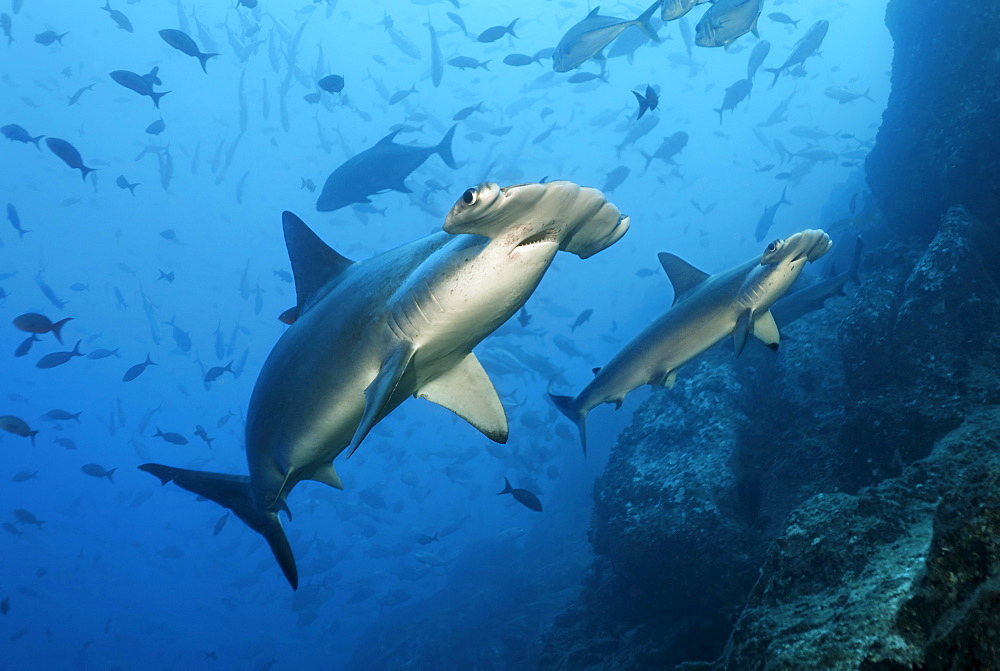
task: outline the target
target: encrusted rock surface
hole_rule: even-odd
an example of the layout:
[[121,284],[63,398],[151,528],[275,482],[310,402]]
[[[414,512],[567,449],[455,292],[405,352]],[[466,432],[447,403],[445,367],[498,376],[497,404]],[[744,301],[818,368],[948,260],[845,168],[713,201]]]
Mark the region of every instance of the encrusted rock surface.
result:
[[[622,435],[596,488],[591,540],[598,555],[578,604],[559,617],[546,642],[541,669],[667,668],[700,659],[707,668],[861,668],[868,663],[930,663],[937,649],[968,637],[967,647],[989,655],[988,643],[966,626],[947,628],[940,611],[969,623],[990,604],[988,568],[966,573],[955,587],[977,598],[967,609],[952,595],[937,594],[936,612],[921,607],[921,575],[933,563],[945,509],[973,510],[979,479],[1000,478],[1000,463],[989,460],[1000,425],[1000,292],[996,291],[1000,256],[991,255],[997,233],[958,207],[948,211],[933,242],[918,254],[900,243],[867,253],[861,287],[789,327],[777,358],[761,347],[734,363],[731,350],[717,349],[682,373],[675,389],[656,392],[637,413],[632,426]],[[909,608],[921,629],[898,623]],[[969,544],[967,529],[954,531]]]

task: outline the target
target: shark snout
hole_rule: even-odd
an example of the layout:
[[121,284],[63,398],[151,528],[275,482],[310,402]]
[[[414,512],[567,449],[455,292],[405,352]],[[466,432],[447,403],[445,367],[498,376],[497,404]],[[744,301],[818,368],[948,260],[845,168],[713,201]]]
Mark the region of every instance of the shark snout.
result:
[[832,241],[825,231],[817,229],[808,229],[792,236],[785,241],[788,246],[794,260],[804,259],[809,262],[817,260],[829,251],[832,246]]

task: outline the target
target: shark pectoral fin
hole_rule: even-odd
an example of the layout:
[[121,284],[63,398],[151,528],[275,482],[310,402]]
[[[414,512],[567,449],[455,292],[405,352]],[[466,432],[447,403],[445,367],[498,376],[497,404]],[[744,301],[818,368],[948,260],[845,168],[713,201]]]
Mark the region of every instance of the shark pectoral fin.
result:
[[309,480],[321,483],[340,490],[345,490],[339,475],[336,472],[332,463],[320,465],[308,479]]
[[[296,564],[291,548],[276,512],[259,509],[255,502],[248,477],[184,469],[153,463],[146,463],[137,468],[158,477],[162,485],[172,482],[183,489],[215,502],[231,511],[250,528],[263,536],[271,549],[283,573],[293,589],[297,589],[298,580]],[[279,507],[287,510],[282,497]]]
[[407,343],[402,343],[385,359],[378,374],[365,391],[366,402],[362,418],[347,449],[348,457],[352,455],[377,422],[381,419],[388,404],[414,353],[414,348]]
[[780,342],[780,337],[777,325],[771,312],[769,310],[755,317],[753,328],[753,334],[772,350],[777,350]]
[[710,275],[696,268],[673,254],[662,252],[658,254],[658,258],[674,289],[674,305],[687,293],[710,277]]
[[675,386],[677,374],[677,370],[670,370],[664,379],[663,386],[666,388],[671,389]]
[[416,396],[424,398],[453,412],[464,419],[490,439],[499,443],[506,443],[508,436],[508,424],[504,409],[492,382],[474,354],[470,353],[459,364],[424,385],[416,392]]
[[738,357],[741,354],[745,347],[752,329],[753,317],[753,313],[751,309],[747,307],[738,317],[732,333],[734,342],[735,352]]

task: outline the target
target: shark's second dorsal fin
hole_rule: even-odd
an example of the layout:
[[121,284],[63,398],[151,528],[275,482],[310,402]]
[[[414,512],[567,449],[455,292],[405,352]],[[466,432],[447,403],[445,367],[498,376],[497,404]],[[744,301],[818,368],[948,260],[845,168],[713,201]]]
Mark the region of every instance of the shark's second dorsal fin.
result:
[[283,230],[296,288],[297,306],[286,312],[292,320],[288,321],[283,313],[282,320],[289,324],[301,316],[310,299],[318,289],[340,274],[353,263],[328,246],[299,218],[293,213],[286,211],[282,215]]
[[662,252],[658,254],[658,258],[668,277],[674,289],[674,305],[678,302],[686,293],[706,280],[710,275],[696,268],[673,254]]

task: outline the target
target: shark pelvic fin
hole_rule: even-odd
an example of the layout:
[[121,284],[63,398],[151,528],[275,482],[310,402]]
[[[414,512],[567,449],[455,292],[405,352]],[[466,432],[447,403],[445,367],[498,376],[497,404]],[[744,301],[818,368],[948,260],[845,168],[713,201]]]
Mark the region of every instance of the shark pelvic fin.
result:
[[711,276],[696,268],[673,254],[662,252],[658,254],[658,258],[674,289],[674,305],[687,293]]
[[298,581],[297,570],[293,554],[276,512],[259,509],[255,503],[248,477],[183,469],[148,462],[137,468],[158,477],[163,485],[172,482],[183,489],[213,501],[230,510],[249,527],[263,536],[270,547],[283,573],[293,589],[297,589]]
[[506,443],[508,436],[508,424],[504,409],[492,382],[474,354],[470,353],[459,364],[422,386],[414,395],[428,400],[450,410],[465,420],[493,441],[500,443]]
[[758,316],[755,316],[753,328],[753,334],[772,350],[777,350],[780,342],[780,337],[777,325],[771,312],[769,310]]
[[297,304],[291,323],[305,312],[318,289],[340,274],[353,263],[328,246],[295,214],[285,211],[282,216],[283,230],[296,288]]
[[327,464],[323,464],[316,469],[311,476],[306,479],[321,483],[340,490],[344,489],[343,483],[333,467],[332,463]]
[[414,348],[407,343],[402,343],[385,359],[378,374],[365,391],[366,400],[363,416],[348,448],[348,457],[351,456],[378,421],[384,416],[387,407],[414,353]]

